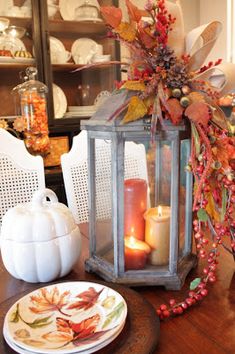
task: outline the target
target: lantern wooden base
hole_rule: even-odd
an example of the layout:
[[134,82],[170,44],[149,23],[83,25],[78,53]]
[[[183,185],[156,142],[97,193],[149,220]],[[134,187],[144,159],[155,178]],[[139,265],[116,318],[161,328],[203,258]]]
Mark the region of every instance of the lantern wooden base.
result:
[[128,271],[118,275],[114,275],[113,267],[102,259],[98,257],[90,258],[85,261],[85,268],[87,272],[94,272],[105,280],[110,282],[132,286],[156,286],[154,285],[164,286],[168,290],[180,290],[184,284],[186,277],[192,268],[194,268],[197,264],[197,255],[191,254],[182,259],[179,263],[178,268],[177,274],[171,274],[169,271],[168,266],[164,266],[158,267],[156,266],[149,268],[141,270]]

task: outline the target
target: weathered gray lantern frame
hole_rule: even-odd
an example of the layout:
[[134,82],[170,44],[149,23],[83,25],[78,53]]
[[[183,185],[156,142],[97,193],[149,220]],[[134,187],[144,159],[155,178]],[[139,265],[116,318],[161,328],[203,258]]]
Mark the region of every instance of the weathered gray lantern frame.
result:
[[[191,173],[187,173],[186,178],[185,237],[183,255],[179,256],[179,196],[180,174],[180,141],[186,139],[190,139],[190,130],[183,124],[179,126],[174,126],[168,123],[163,128],[159,128],[156,133],[156,144],[158,145],[161,140],[169,140],[172,144],[171,194],[170,244],[169,257],[169,263],[166,267],[162,266],[151,266],[146,269],[140,270],[131,270],[125,271],[124,258],[124,164],[124,147],[125,141],[150,142],[150,128],[148,119],[124,125],[121,125],[119,120],[109,122],[93,119],[82,121],[81,126],[88,134],[88,156],[89,200],[89,224],[90,254],[85,263],[86,270],[95,272],[107,281],[135,286],[156,285],[162,285],[169,289],[177,290],[181,288],[189,271],[196,265],[196,257],[192,252],[192,177]],[[111,189],[113,190],[112,199],[112,229],[114,260],[113,265],[95,253],[96,249],[95,225],[96,221],[95,208],[95,195],[96,191],[95,180],[95,139],[111,140]],[[158,184],[159,169],[159,164],[156,160],[156,175],[155,183]]]

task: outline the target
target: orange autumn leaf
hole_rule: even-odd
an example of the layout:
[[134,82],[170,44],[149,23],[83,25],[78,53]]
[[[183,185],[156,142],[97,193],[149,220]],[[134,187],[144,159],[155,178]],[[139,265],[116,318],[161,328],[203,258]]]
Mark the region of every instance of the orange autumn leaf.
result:
[[143,28],[142,26],[138,26],[138,35],[140,39],[140,40],[144,45],[147,49],[150,49],[156,46],[156,39],[152,34],[149,27]]
[[142,100],[136,96],[132,96],[134,97],[131,97],[130,102],[128,106],[128,110],[122,121],[123,124],[130,122],[135,121],[143,117],[147,114],[147,108]]
[[207,198],[208,204],[206,206],[206,210],[208,214],[211,218],[217,222],[221,221],[220,220],[220,215],[218,211],[216,209],[215,203],[213,197],[211,193],[209,193],[207,194]]
[[[103,331],[95,332],[100,321],[100,317],[99,313],[85,319],[78,323],[69,320],[64,318],[56,318],[56,324],[57,330],[46,333],[41,337],[49,342],[56,343],[63,343],[67,344],[71,342],[75,345],[79,345],[79,342],[89,340],[92,338],[98,338],[107,331]],[[62,330],[67,327],[66,331]]]
[[129,0],[126,0],[126,4],[130,20],[133,21],[138,22],[140,21],[142,16],[146,16],[146,11],[140,9],[136,6]]
[[211,120],[214,123],[219,127],[224,130],[227,131],[229,130],[229,121],[227,120],[225,115],[223,111],[219,106],[211,104],[213,112],[213,114]]
[[70,323],[70,326],[74,333],[79,334],[79,338],[84,337],[84,333],[89,333],[93,332],[94,333],[100,321],[100,316],[101,315],[97,314],[84,320],[79,323]]
[[171,120],[173,124],[177,125],[182,119],[183,111],[183,107],[181,106],[179,101],[175,98],[171,98],[167,100],[167,103],[166,108],[169,114]]
[[128,42],[133,42],[135,40],[136,36],[136,31],[135,27],[131,24],[126,22],[121,22],[118,27],[115,28],[115,32],[119,34],[121,38]]
[[212,149],[212,152],[215,160],[219,161],[225,169],[230,168],[230,160],[231,160],[235,159],[235,144],[234,139],[226,137],[219,139],[216,140],[215,145]]
[[192,121],[197,124],[199,124],[199,123],[206,127],[208,124],[209,118],[210,120],[209,108],[207,104],[202,102],[195,102],[188,106],[185,111],[185,115]]
[[78,298],[82,300],[80,300],[75,302],[68,306],[67,309],[75,309],[79,310],[81,309],[85,310],[89,309],[95,305],[97,301],[99,296],[103,290],[102,288],[98,293],[93,287],[90,287],[89,289],[81,293],[76,296]]
[[144,99],[144,103],[147,109],[147,115],[152,115],[153,111],[153,107],[155,98],[154,96],[150,96]]
[[121,87],[121,89],[124,88],[129,90],[144,91],[146,90],[146,87],[143,81],[137,80],[129,80],[125,82]]
[[70,295],[70,291],[66,291],[61,294],[56,286],[50,291],[49,291],[45,288],[40,289],[38,295],[33,295],[29,298],[34,305],[34,306],[29,307],[30,310],[35,313],[45,313],[53,311],[59,311],[60,313],[64,313],[61,310],[64,306],[68,304],[68,299],[66,298]]
[[102,6],[100,9],[101,14],[107,24],[114,28],[118,27],[121,22],[122,18],[122,12],[120,8],[117,8],[113,6]]

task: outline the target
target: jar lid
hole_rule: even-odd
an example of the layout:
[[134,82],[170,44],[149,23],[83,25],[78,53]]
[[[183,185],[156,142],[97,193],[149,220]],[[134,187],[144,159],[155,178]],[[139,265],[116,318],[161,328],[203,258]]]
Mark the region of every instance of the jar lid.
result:
[[41,93],[46,93],[49,91],[48,90],[47,86],[43,83],[35,79],[36,76],[38,71],[37,70],[35,67],[27,67],[25,73],[24,80],[26,80],[25,82],[20,84],[13,88],[12,92],[14,93],[16,92],[20,94],[24,93],[25,91]]
[[89,0],[85,0],[84,3],[76,8],[75,9],[75,18],[82,18],[88,14],[92,17],[99,17],[99,12],[97,7],[89,2]]

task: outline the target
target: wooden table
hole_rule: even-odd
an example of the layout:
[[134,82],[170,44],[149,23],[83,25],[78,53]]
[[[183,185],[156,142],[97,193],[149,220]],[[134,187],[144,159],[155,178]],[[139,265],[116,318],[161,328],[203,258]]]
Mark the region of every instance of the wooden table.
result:
[[[232,257],[226,252],[222,252],[220,259],[217,282],[209,288],[209,295],[199,305],[192,307],[183,315],[161,323],[160,334],[160,339],[155,353],[162,354],[212,354],[235,353],[235,278],[234,276],[235,264]],[[167,291],[160,287],[147,287],[135,288],[136,291],[144,297],[156,308],[162,303],[174,297],[179,300],[183,298],[187,291],[188,285],[193,278],[199,275],[203,265],[199,265],[188,277],[184,288],[180,291]],[[13,296],[25,290],[29,291],[35,289],[35,284],[31,284],[17,280],[8,274],[1,262],[0,265],[0,303]],[[83,247],[80,259],[73,271],[69,275],[65,277],[65,280],[77,280],[82,279],[98,281],[99,277],[93,274],[89,274],[84,271],[84,261],[88,255],[88,240],[83,234]]]

